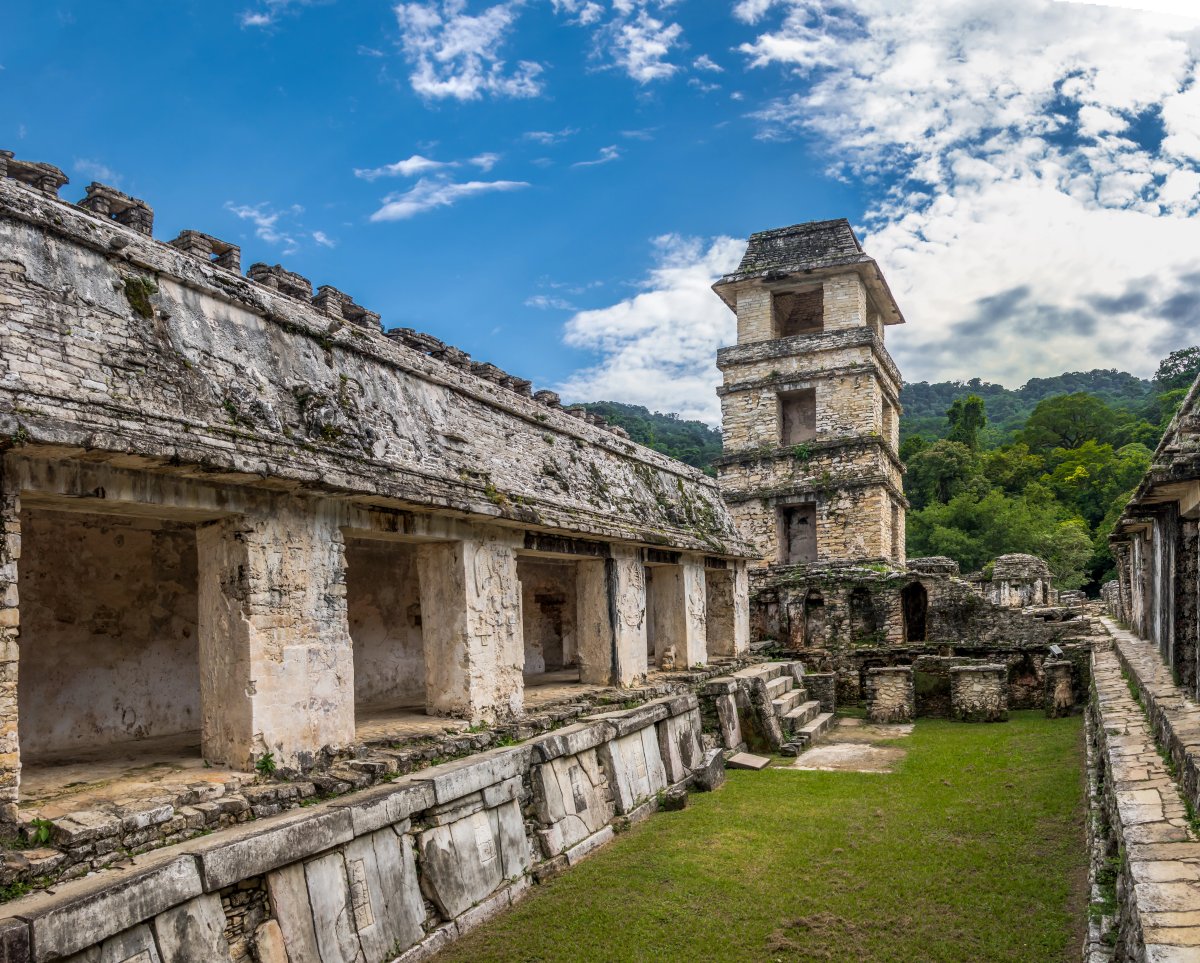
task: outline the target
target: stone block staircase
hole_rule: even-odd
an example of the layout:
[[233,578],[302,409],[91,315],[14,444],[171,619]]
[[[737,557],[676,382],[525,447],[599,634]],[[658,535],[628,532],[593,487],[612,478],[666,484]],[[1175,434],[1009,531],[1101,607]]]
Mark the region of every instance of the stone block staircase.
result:
[[802,752],[833,727],[835,719],[833,711],[823,711],[820,701],[812,697],[805,683],[805,670],[800,662],[771,662],[750,666],[733,674],[749,691],[751,705],[757,710],[766,737],[774,749],[785,752]]

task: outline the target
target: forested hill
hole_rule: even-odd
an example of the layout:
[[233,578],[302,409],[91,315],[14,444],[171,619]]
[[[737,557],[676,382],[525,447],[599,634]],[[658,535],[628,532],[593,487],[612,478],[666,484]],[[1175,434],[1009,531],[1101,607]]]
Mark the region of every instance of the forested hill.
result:
[[985,401],[989,425],[984,432],[986,443],[999,444],[1008,441],[1024,424],[1039,402],[1049,397],[1084,392],[1103,401],[1111,408],[1132,411],[1143,408],[1156,392],[1155,384],[1123,371],[1097,369],[1087,372],[1071,372],[1048,378],[1034,378],[1016,390],[975,378],[965,382],[905,383],[900,397],[903,408],[902,436],[906,438],[918,434],[930,439],[946,437],[949,430],[947,411],[955,399],[974,394]]
[[683,420],[677,415],[650,411],[645,407],[608,401],[578,405],[593,413],[603,416],[612,424],[622,427],[628,432],[632,440],[712,474],[711,462],[722,452],[722,437],[720,432],[699,421]]

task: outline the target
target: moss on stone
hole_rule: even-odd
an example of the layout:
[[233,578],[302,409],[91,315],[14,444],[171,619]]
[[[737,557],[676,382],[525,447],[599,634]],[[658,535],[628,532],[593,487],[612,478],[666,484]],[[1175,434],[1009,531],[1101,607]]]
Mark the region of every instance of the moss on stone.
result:
[[123,279],[123,288],[126,298],[134,312],[145,320],[153,317],[154,309],[150,300],[151,296],[158,293],[158,287],[154,279],[138,276],[130,276]]

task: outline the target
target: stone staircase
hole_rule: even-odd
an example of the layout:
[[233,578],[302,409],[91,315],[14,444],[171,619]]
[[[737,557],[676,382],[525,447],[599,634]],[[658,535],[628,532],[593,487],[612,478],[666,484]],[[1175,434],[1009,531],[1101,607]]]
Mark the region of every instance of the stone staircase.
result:
[[775,750],[798,753],[808,747],[831,728],[835,721],[834,713],[823,711],[820,701],[812,698],[804,681],[806,672],[800,662],[771,662],[748,667],[734,674],[749,690],[752,704],[758,709],[763,722],[764,735]]

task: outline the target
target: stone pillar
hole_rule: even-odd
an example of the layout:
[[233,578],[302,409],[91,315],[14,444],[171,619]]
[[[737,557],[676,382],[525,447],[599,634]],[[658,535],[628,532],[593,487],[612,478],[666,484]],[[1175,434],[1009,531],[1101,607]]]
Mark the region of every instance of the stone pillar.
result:
[[962,665],[949,667],[951,683],[951,715],[955,720],[967,722],[992,722],[1007,721],[1008,714],[1007,669],[1003,665]]
[[820,703],[820,712],[829,713],[836,711],[836,675],[832,672],[807,672],[804,677],[804,687],[809,699]]
[[248,769],[268,751],[280,767],[304,769],[314,763],[322,749],[351,745],[355,738],[353,656],[346,612],[344,545],[336,515],[325,505],[306,500],[280,498],[261,514],[228,519],[198,528],[202,751],[208,761]]
[[746,561],[740,560],[733,563],[734,638],[733,655],[740,656],[749,651],[750,637],[750,611],[748,565]]
[[670,648],[674,650],[674,668],[687,668],[704,663],[707,659],[705,577],[702,559],[685,556],[678,565],[655,565],[651,584],[652,600],[650,605],[655,647],[655,661],[661,667]]
[[1072,666],[1070,662],[1062,660],[1047,660],[1043,663],[1044,681],[1044,710],[1047,718],[1055,718],[1070,715],[1075,705],[1075,697],[1072,678]]
[[21,768],[18,729],[18,634],[19,630],[18,565],[21,549],[20,508],[18,494],[2,488],[3,471],[0,467],[0,820],[15,822]]
[[465,718],[475,723],[511,719],[523,714],[523,669],[524,660],[520,584],[517,577],[516,552],[522,542],[506,529],[479,527],[476,537],[460,541],[421,544],[418,557],[425,664],[426,712]]
[[578,630],[578,653],[581,683],[632,686],[644,681],[647,671],[646,592],[644,570],[638,550],[612,545],[610,559],[582,560],[577,564]]
[[912,665],[891,667],[876,667],[868,669],[868,718],[874,723],[904,723],[912,720],[915,713],[915,696]]

